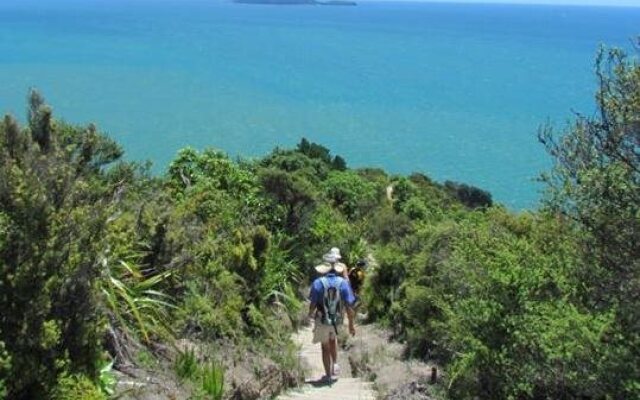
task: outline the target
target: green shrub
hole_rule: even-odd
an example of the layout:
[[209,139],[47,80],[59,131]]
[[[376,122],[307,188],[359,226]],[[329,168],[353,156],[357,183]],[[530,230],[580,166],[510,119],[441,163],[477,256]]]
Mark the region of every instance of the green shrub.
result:
[[242,287],[239,283],[238,277],[222,269],[209,281],[189,280],[186,284],[186,292],[183,298],[183,302],[177,310],[177,315],[185,332],[206,339],[213,339],[225,337],[235,339],[241,337],[244,331],[244,323],[242,317],[242,311],[246,305],[242,293]]
[[223,398],[224,388],[224,371],[222,367],[215,362],[211,362],[202,367],[200,372],[201,378],[201,387],[203,392],[212,400],[220,400]]
[[105,363],[100,367],[98,381],[100,390],[107,396],[111,396],[114,394],[116,385],[117,385],[117,380],[113,372],[113,368],[114,362],[110,361]]
[[323,184],[323,193],[333,206],[342,211],[348,219],[354,219],[362,216],[369,212],[377,200],[376,186],[360,177],[355,171],[332,171]]
[[137,352],[135,358],[136,364],[148,369],[152,369],[153,368],[159,366],[159,362],[155,355],[146,349],[142,349]]
[[173,308],[172,299],[156,289],[160,284],[170,276],[169,272],[158,274],[143,274],[138,266],[129,262],[121,261],[115,265],[109,265],[108,260],[104,258],[103,263],[105,267],[104,276],[100,285],[109,314],[114,319],[118,321],[118,328],[131,332],[145,343],[149,343],[152,337],[164,337],[171,336],[171,329],[168,323],[168,309]]
[[85,375],[71,375],[63,374],[60,377],[52,395],[53,400],[106,400],[107,398]]
[[199,364],[197,357],[193,349],[189,349],[179,353],[174,365],[174,370],[179,378],[185,380],[189,380],[197,384],[194,395],[191,397],[194,399],[200,399],[221,400],[224,392],[224,371],[222,366],[214,361],[203,364]]
[[285,150],[277,149],[258,163],[262,168],[271,169],[271,168],[283,171],[289,173],[293,173],[315,184],[325,179],[330,170],[330,166],[323,160],[310,157],[298,151],[292,150]]
[[444,183],[445,190],[452,196],[457,199],[463,204],[471,209],[491,207],[493,203],[491,194],[488,192],[473,186],[461,183],[448,181]]
[[4,343],[0,340],[0,399],[4,399],[7,395],[7,385],[5,379],[9,374],[11,367],[11,360],[4,347]]
[[591,115],[580,115],[559,135],[549,126],[543,126],[538,137],[554,160],[554,168],[542,176],[547,190],[545,201],[547,211],[575,227],[576,237],[581,248],[580,267],[575,269],[575,274],[580,280],[579,304],[602,313],[612,313],[615,323],[601,336],[607,350],[600,361],[605,365],[599,378],[602,397],[621,398],[640,398],[640,365],[637,361],[640,356],[640,335],[637,330],[640,319],[640,256],[640,164],[638,134],[640,119],[640,63],[635,52],[633,58],[620,49],[602,49],[598,54],[596,61],[596,73],[598,88],[595,96],[597,111]]
[[410,219],[404,214],[399,214],[391,207],[384,207],[379,210],[368,220],[367,235],[372,241],[384,244],[394,241],[400,241],[414,230],[415,228]]
[[297,233],[305,220],[311,213],[317,205],[317,189],[301,173],[288,173],[280,170],[272,169],[265,169],[260,171],[259,175],[261,184],[266,197],[273,202],[272,207],[277,209],[282,208],[284,213],[282,225],[286,232],[293,234]]
[[10,398],[43,398],[57,383],[59,374],[66,369],[95,378],[104,321],[98,310],[99,299],[96,284],[101,272],[96,256],[105,250],[105,223],[110,212],[112,187],[101,168],[117,159],[121,153],[116,145],[106,137],[97,134],[93,127],[74,127],[54,120],[42,97],[33,92],[30,98],[29,129],[21,129],[12,118],[6,118],[0,129],[0,208],[3,212],[0,224],[0,257],[2,268],[0,278],[0,306],[3,315],[0,336],[12,361],[11,369],[5,381]]
[[[442,339],[454,352],[450,384],[453,396],[463,398],[478,393],[487,398],[511,398],[562,397],[569,393],[581,393],[588,396],[599,395],[591,391],[587,382],[592,382],[600,372],[592,356],[598,353],[599,334],[611,323],[610,316],[599,313],[591,313],[569,302],[576,284],[567,271],[556,264],[557,257],[571,257],[571,246],[564,248],[557,244],[549,254],[526,240],[514,238],[505,231],[498,233],[498,229],[488,230],[474,224],[464,227],[465,231],[454,245],[454,251],[449,262],[457,268],[465,271],[463,291],[453,288],[458,295],[451,300],[448,335]],[[457,379],[466,375],[460,382],[466,382],[478,376],[479,387],[472,390],[465,385],[458,385]],[[566,239],[555,237],[560,244]]]
[[174,365],[174,369],[178,377],[182,379],[193,379],[197,373],[198,367],[198,362],[197,358],[193,349],[188,349],[185,351],[179,353],[176,360]]
[[391,307],[397,305],[397,301],[400,300],[400,286],[406,277],[408,260],[407,255],[397,246],[389,245],[379,249],[375,253],[378,265],[375,269],[370,271],[367,276],[367,283],[364,287],[364,296],[370,318],[377,319],[386,323],[391,324],[398,321],[394,319],[398,316],[391,311]]

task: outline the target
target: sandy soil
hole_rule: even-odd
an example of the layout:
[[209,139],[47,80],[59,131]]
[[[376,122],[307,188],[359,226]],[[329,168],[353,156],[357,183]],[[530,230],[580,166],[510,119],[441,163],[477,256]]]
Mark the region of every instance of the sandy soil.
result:
[[423,400],[434,399],[431,382],[432,368],[437,366],[414,360],[405,360],[403,356],[405,349],[404,345],[390,340],[389,333],[371,324],[358,324],[356,337],[345,338],[344,344],[353,376],[360,376],[374,383],[374,387],[378,390],[378,399],[393,400],[405,399],[410,400]]

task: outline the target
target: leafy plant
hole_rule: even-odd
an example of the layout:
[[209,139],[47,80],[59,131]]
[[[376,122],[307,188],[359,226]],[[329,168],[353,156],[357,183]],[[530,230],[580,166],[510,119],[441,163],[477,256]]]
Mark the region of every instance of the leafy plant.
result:
[[105,396],[86,376],[80,375],[73,375],[63,374],[60,377],[53,394],[53,400],[106,400]]
[[5,377],[7,376],[11,366],[11,360],[9,356],[4,349],[4,343],[0,340],[0,399],[4,399],[7,394],[7,390],[5,382]]
[[197,358],[193,349],[188,349],[183,352],[179,352],[179,353],[174,365],[174,368],[178,377],[182,379],[193,379],[196,375],[198,371],[198,363]]
[[152,369],[160,364],[153,354],[146,349],[142,349],[136,353],[136,360],[137,364],[148,369]]
[[103,258],[104,276],[101,282],[101,289],[108,309],[118,322],[121,328],[137,334],[144,342],[148,343],[152,334],[166,334],[171,332],[171,328],[168,322],[168,309],[174,308],[171,297],[155,289],[172,274],[168,272],[145,276],[137,265],[123,261],[120,261],[114,268],[109,265],[108,260]]
[[591,116],[580,115],[559,136],[550,125],[540,129],[539,138],[555,161],[553,169],[541,178],[547,184],[546,209],[574,227],[581,250],[581,259],[575,273],[580,280],[579,304],[586,308],[612,314],[615,321],[600,337],[607,349],[599,363],[608,367],[602,368],[598,391],[586,385],[596,393],[593,397],[640,398],[640,370],[637,361],[640,356],[640,337],[638,326],[640,319],[640,301],[637,295],[640,291],[640,155],[639,131],[640,127],[640,62],[620,49],[601,49],[596,60],[596,74],[599,87],[595,97],[598,111]]
[[99,370],[99,375],[98,380],[99,386],[102,392],[108,396],[113,396],[117,382],[117,380],[113,372],[113,361],[109,361],[102,366]]
[[283,306],[293,315],[298,311],[300,304],[294,293],[293,288],[300,284],[302,277],[298,267],[289,257],[288,252],[281,248],[283,241],[282,237],[276,237],[273,242],[269,247],[265,256],[265,275],[260,287],[262,299],[267,302]]
[[348,219],[353,220],[364,215],[371,210],[375,204],[377,199],[376,186],[369,182],[353,171],[332,171],[324,183],[324,195],[331,201],[332,205],[341,211]]
[[212,361],[204,366],[200,371],[201,377],[201,389],[207,394],[211,400],[221,400],[224,392],[224,370],[220,365]]
[[[0,337],[12,362],[5,381],[7,396],[13,399],[48,397],[58,382],[61,373],[67,370],[93,378],[97,375],[96,363],[101,353],[100,343],[104,321],[100,312],[96,287],[101,272],[95,256],[104,249],[105,225],[112,202],[112,196],[108,195],[112,187],[101,168],[83,168],[88,164],[105,166],[118,158],[118,151],[103,154],[104,146],[89,146],[80,152],[88,128],[68,125],[53,119],[51,110],[36,91],[30,94],[28,127],[21,127],[13,117],[6,117],[0,124],[0,263]],[[95,140],[107,142],[104,136],[92,132]],[[62,130],[68,140],[61,138]]]
[[188,349],[179,353],[174,365],[174,368],[179,378],[199,383],[193,398],[200,399],[221,400],[224,392],[224,371],[221,365],[214,361],[199,365],[194,349]]

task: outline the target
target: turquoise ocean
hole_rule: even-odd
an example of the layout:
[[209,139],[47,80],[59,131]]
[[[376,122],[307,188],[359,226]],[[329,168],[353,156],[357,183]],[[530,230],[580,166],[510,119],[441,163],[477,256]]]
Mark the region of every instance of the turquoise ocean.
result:
[[156,172],[161,173],[181,147],[216,147],[234,156],[255,157],[264,155],[277,146],[293,147],[303,136],[320,143],[346,158],[350,167],[377,166],[394,173],[423,172],[439,181],[453,180],[472,184],[491,191],[495,199],[513,209],[535,208],[538,203],[540,187],[534,180],[551,162],[536,138],[537,127],[548,120],[562,128],[576,111],[591,116],[594,112],[593,93],[596,87],[593,71],[594,54],[601,43],[631,48],[631,39],[640,32],[640,9],[627,8],[362,2],[357,7],[243,5],[217,1],[167,0],[0,0],[0,110],[24,119],[26,94],[31,86],[41,90],[59,117],[77,123],[93,122],[124,145],[128,159],[153,160]]

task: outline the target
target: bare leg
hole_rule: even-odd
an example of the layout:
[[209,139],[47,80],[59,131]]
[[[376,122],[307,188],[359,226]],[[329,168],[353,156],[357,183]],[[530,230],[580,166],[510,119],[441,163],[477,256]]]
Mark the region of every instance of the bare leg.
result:
[[329,341],[329,350],[331,361],[331,371],[330,371],[333,376],[334,373],[333,368],[333,364],[337,363],[337,337],[333,336]]
[[330,345],[332,342],[332,340],[327,341],[329,342],[325,342],[321,343],[322,354],[323,364],[325,371],[326,376],[331,376],[331,371],[332,363],[330,349]]

